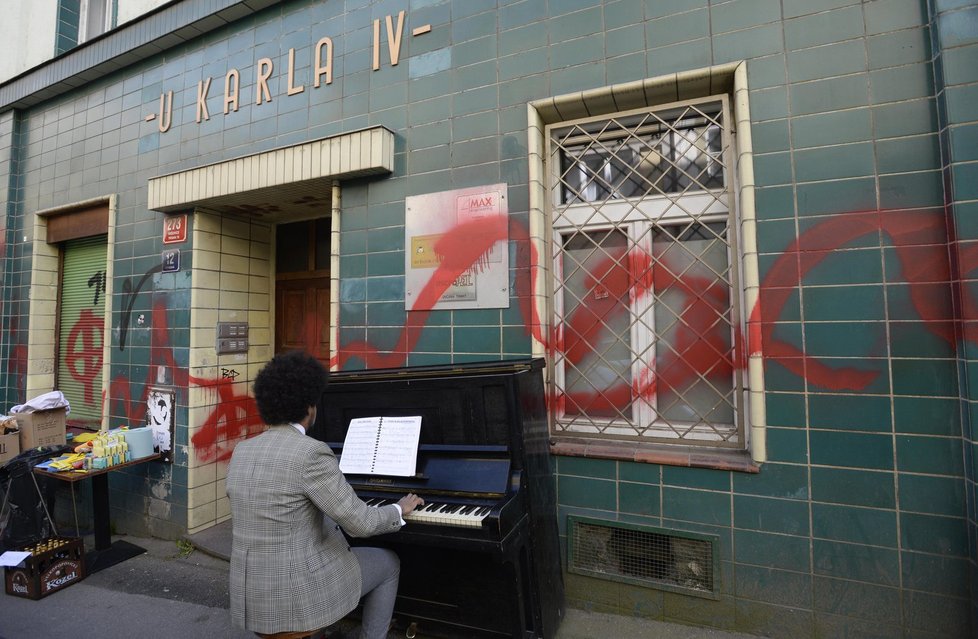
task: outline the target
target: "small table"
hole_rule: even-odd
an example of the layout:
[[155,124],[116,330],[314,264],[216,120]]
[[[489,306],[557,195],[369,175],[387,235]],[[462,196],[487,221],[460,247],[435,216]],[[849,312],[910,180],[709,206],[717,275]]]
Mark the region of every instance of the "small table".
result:
[[109,472],[159,459],[162,455],[158,453],[102,469],[83,472],[73,472],[69,471],[53,472],[43,468],[34,467],[33,471],[36,475],[69,482],[74,490],[74,482],[92,478],[93,512],[93,521],[95,544],[95,549],[86,555],[87,573],[92,574],[145,552],[144,548],[123,540],[111,541],[108,476]]

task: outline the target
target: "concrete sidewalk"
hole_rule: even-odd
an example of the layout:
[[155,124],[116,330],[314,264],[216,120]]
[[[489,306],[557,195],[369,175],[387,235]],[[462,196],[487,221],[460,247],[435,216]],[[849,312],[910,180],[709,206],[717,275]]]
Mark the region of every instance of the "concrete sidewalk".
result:
[[[664,622],[588,612],[567,607],[566,615],[557,634],[557,639],[756,639],[757,636]],[[216,558],[229,560],[231,549],[231,525],[229,520],[194,535],[189,536],[187,540],[196,548],[202,552]],[[424,639],[421,634],[417,639]]]
[[[147,552],[100,571],[42,599],[34,601],[5,594],[0,595],[0,639],[21,639],[31,637],[75,637],[79,639],[119,639],[137,637],[232,639],[254,639],[254,633],[232,627],[228,610],[228,562],[197,551],[186,553],[173,541],[117,536],[113,539],[124,540],[145,548]],[[87,539],[87,547],[92,548],[93,540]]]
[[[224,525],[189,538],[195,547],[171,541],[120,536],[114,537],[146,548],[146,553],[109,567],[38,601],[0,594],[0,639],[65,636],[75,639],[128,639],[132,637],[148,637],[168,639],[254,639],[255,635],[232,625],[229,614],[228,578],[229,564],[225,558],[230,550],[230,528]],[[568,608],[557,639],[752,639],[752,636],[667,623],[590,613]],[[356,628],[355,622],[345,620],[336,625],[346,633]]]

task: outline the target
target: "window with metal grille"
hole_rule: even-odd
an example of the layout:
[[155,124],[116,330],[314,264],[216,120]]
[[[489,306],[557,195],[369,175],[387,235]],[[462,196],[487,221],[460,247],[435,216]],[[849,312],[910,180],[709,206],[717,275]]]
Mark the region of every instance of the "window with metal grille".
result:
[[554,324],[557,335],[554,372],[556,407],[555,434],[736,447],[744,447],[742,406],[744,389],[736,333],[740,304],[737,251],[731,199],[733,144],[728,101],[725,95],[661,107],[553,124],[547,127],[554,268]]

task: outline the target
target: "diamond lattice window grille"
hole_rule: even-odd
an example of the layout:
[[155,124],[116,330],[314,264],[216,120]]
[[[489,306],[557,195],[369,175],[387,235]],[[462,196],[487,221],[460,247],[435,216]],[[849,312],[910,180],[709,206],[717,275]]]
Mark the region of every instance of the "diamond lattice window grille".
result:
[[555,360],[556,433],[738,447],[743,445],[742,378],[738,364],[739,280],[731,201],[733,136],[724,124],[730,120],[728,99],[722,96],[688,103],[548,126],[554,275],[554,321],[558,336]]

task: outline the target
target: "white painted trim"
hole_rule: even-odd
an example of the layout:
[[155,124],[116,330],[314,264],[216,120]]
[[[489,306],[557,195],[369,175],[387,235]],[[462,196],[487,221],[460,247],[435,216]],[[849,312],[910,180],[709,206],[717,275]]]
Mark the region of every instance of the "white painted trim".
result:
[[118,209],[118,197],[113,193],[109,198],[108,215],[106,266],[104,323],[103,342],[102,405],[102,417],[101,430],[107,430],[111,427],[109,420],[110,397],[109,392],[111,384],[111,350],[113,295],[114,291],[114,254],[116,231],[116,224]]
[[223,198],[261,189],[336,179],[388,174],[394,171],[394,133],[380,126],[246,156],[148,179],[148,209],[164,212],[180,211],[200,206],[219,205]]
[[38,329],[34,320],[43,316],[50,316],[55,327],[57,326],[57,311],[60,282],[60,254],[58,246],[47,243],[47,219],[35,215],[33,219],[32,238],[25,237],[25,241],[31,241],[31,281],[30,290],[27,363],[27,370],[24,401],[54,389],[56,365],[55,358],[56,330]]
[[[543,357],[547,355],[545,341],[540,340],[538,335],[547,336],[550,331],[550,296],[548,292],[551,287],[551,277],[550,262],[548,255],[548,238],[550,234],[547,223],[546,190],[544,175],[544,123],[537,109],[532,105],[528,105],[527,113],[528,127],[527,143],[528,159],[529,212],[529,241],[531,249],[530,280],[533,285],[532,296],[532,306],[539,321],[539,327],[531,327],[531,353],[533,357]],[[530,317],[525,320],[533,323],[534,318]]]
[[330,370],[339,370],[339,329],[341,242],[340,226],[341,216],[341,187],[339,181],[334,181],[332,186],[330,227],[331,231],[330,280],[330,306],[329,311],[330,333],[330,353],[329,366]]
[[759,298],[760,282],[756,236],[755,189],[747,75],[747,62],[740,62],[734,71],[733,108],[737,139],[737,171],[741,250],[741,265],[743,277],[744,303],[743,319],[747,350],[748,401],[749,431],[748,436],[749,448],[753,461],[760,463],[767,461],[765,387],[764,382],[762,345],[760,341],[760,329]]

